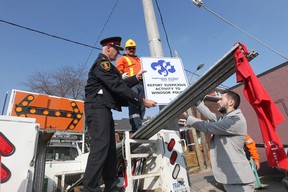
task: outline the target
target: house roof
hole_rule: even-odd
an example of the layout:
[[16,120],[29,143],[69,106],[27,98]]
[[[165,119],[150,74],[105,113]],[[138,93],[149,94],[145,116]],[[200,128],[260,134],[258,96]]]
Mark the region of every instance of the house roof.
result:
[[[123,118],[120,120],[114,120],[115,131],[130,131],[132,130],[132,126],[130,125],[129,118]],[[148,117],[147,119],[143,119],[142,121],[142,125],[144,125],[146,121],[147,122],[149,119]]]
[[132,128],[129,121],[129,118],[123,118],[120,120],[114,120],[115,127],[115,131],[130,131]]
[[[257,74],[257,78],[259,78],[263,76],[279,69],[288,65],[288,62],[285,62],[281,64],[266,71],[258,75]],[[242,85],[244,83],[241,83],[243,82],[239,83],[235,85],[230,88],[232,90]]]

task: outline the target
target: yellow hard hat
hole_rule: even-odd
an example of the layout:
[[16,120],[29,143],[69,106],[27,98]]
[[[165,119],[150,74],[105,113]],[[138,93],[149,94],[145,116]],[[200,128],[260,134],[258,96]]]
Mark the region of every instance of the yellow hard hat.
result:
[[125,48],[130,47],[136,47],[136,42],[134,40],[130,39],[128,40],[127,40],[125,44]]

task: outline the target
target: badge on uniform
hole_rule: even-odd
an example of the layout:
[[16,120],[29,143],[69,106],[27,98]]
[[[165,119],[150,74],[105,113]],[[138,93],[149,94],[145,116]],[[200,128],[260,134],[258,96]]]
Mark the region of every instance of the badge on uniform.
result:
[[100,65],[104,70],[109,71],[110,69],[110,63],[107,61],[102,61],[100,64]]

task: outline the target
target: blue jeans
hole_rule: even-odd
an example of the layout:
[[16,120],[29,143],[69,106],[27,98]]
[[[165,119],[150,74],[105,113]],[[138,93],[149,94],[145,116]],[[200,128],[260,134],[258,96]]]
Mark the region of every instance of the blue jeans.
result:
[[[132,132],[135,133],[142,125],[142,121],[144,117],[145,113],[145,107],[142,103],[137,105],[130,103],[129,104],[128,108],[129,112],[129,120],[132,127]],[[130,88],[139,96],[144,98],[145,94],[144,93],[144,87],[142,83],[139,83]]]

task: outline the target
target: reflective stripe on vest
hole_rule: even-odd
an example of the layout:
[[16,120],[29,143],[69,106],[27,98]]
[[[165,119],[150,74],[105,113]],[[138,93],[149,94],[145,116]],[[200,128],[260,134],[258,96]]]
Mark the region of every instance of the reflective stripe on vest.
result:
[[253,142],[253,139],[251,137],[250,139],[245,141],[245,144],[249,144]]
[[130,114],[129,119],[140,118],[140,114],[139,114],[136,113],[131,115]]
[[131,67],[132,63],[130,59],[126,56],[123,57],[126,59],[126,60],[128,64],[129,68],[129,75],[130,77],[134,75],[134,69],[135,68]]

